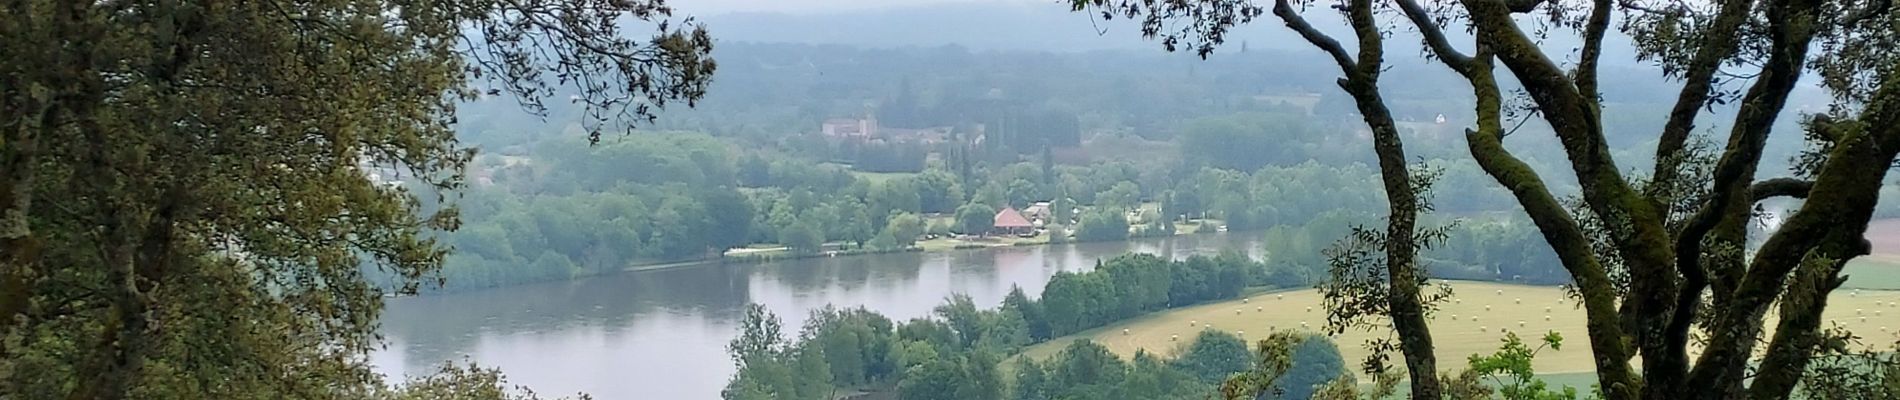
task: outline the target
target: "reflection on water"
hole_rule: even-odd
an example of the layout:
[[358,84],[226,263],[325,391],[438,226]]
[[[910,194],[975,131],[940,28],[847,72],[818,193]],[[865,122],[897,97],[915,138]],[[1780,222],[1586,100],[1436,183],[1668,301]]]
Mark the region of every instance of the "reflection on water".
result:
[[795,334],[810,311],[830,303],[842,307],[863,306],[900,320],[923,316],[950,293],[967,293],[981,306],[996,306],[1015,284],[1034,296],[1054,272],[1090,270],[1097,260],[1132,250],[1178,258],[1230,249],[1256,250],[1255,236],[1242,233],[1119,242],[806,259],[743,265],[711,264],[666,270],[624,273],[569,282],[526,285],[464,293],[391,300],[382,322],[390,347],[371,356],[379,371],[395,376],[426,372],[439,362],[469,358],[484,365],[503,368],[513,382],[550,394],[586,392],[598,399],[715,399],[734,367],[723,348],[734,335],[742,307],[749,302],[763,304],[784,319],[787,334]]

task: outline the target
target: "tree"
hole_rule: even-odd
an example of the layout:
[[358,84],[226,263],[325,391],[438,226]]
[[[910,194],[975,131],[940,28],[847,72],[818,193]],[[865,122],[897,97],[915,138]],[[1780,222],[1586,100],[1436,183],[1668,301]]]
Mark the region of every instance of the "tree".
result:
[[913,245],[925,232],[924,221],[915,214],[905,213],[899,213],[889,218],[882,235],[891,238],[896,247],[907,247]]
[[[1605,398],[1781,398],[1789,395],[1825,337],[1819,329],[1828,294],[1838,287],[1845,262],[1869,252],[1863,239],[1883,179],[1900,148],[1900,88],[1893,42],[1895,15],[1888,4],[1835,3],[1816,0],[1722,0],[1701,8],[1602,0],[1573,3],[1497,0],[1465,0],[1438,8],[1411,0],[1394,0],[1397,9],[1421,35],[1429,55],[1470,84],[1477,124],[1465,134],[1469,151],[1488,175],[1510,190],[1572,277],[1587,318],[1590,345]],[[1619,27],[1636,40],[1638,57],[1655,61],[1683,84],[1659,133],[1651,176],[1632,181],[1608,151],[1598,68],[1615,10],[1626,11]],[[1163,35],[1166,48],[1184,45],[1205,57],[1231,28],[1266,13],[1261,7],[1244,1],[1171,2],[1076,0],[1075,10],[1094,5],[1144,19],[1147,36]],[[1514,116],[1543,118],[1558,139],[1582,194],[1573,208],[1556,198],[1540,173],[1505,147],[1505,96],[1496,73],[1501,62],[1529,102],[1511,109]],[[1275,1],[1273,13],[1330,56],[1349,76],[1343,82],[1362,112],[1383,107],[1365,77],[1376,76],[1382,35],[1370,0],[1341,4],[1354,28],[1359,57],[1303,21],[1289,1]],[[1837,100],[1833,109],[1807,118],[1804,130],[1814,148],[1797,159],[1792,178],[1757,179],[1764,144],[1802,77],[1816,75]],[[1709,167],[1690,153],[1694,124],[1704,109],[1731,103],[1740,105],[1729,126],[1726,144]],[[1554,25],[1578,30],[1582,43],[1571,67],[1560,65],[1546,48],[1520,24],[1537,24],[1522,13],[1544,13]],[[1775,197],[1803,198],[1803,205],[1766,237],[1751,239],[1747,228],[1756,202]],[[1431,375],[1417,367],[1429,357],[1411,333],[1402,335],[1415,384]],[[1752,361],[1768,310],[1778,303],[1781,315],[1758,363]],[[1450,20],[1468,21],[1472,47],[1464,51],[1440,26]],[[1417,314],[1398,308],[1415,296],[1395,284],[1386,312],[1403,320]],[[1687,350],[1691,330],[1712,332],[1704,351],[1692,360]],[[1411,241],[1392,234],[1385,246],[1402,246]],[[1726,82],[1748,86],[1737,93],[1722,89]],[[1403,193],[1404,186],[1387,182],[1388,194]],[[1722,70],[1731,65],[1745,65],[1743,74]],[[1763,243],[1754,253],[1740,251],[1750,243]],[[1182,26],[1179,32],[1160,32],[1163,26]],[[1193,19],[1190,23],[1164,24],[1162,20]],[[1640,355],[1641,369],[1628,365]]]
[[1120,210],[1097,207],[1084,212],[1076,228],[1075,238],[1079,241],[1097,241],[1118,240],[1127,238],[1129,231],[1129,224],[1124,214]]
[[1010,182],[1006,192],[1006,196],[1009,206],[1020,208],[1025,207],[1032,202],[1040,198],[1040,190],[1035,182],[1019,178]]
[[[921,212],[923,202],[919,185],[912,180],[893,180],[874,186],[866,202],[869,207],[869,215],[883,218],[897,212],[912,213]],[[882,223],[886,221],[880,219],[873,222]]]
[[1016,376],[1013,382],[1011,400],[1048,400],[1053,398],[1049,395],[1048,380],[1044,367],[1033,361],[1031,357],[1018,357],[1014,368]]
[[955,216],[958,230],[962,233],[968,235],[978,235],[985,234],[991,230],[994,225],[994,220],[997,210],[985,204],[973,202],[958,208]]
[[[423,207],[423,199],[462,187],[464,168],[474,151],[457,143],[452,129],[457,104],[487,92],[512,95],[532,112],[546,114],[543,101],[556,95],[576,100],[600,122],[643,122],[672,102],[692,103],[703,95],[715,66],[709,55],[713,41],[697,23],[656,24],[674,18],[664,0],[538,3],[482,0],[254,2],[112,2],[25,0],[7,4],[0,35],[10,43],[0,63],[0,154],[0,342],[0,397],[91,399],[148,398],[349,398],[371,390],[377,379],[360,357],[379,344],[375,330],[385,294],[413,294],[427,282],[435,282],[447,249],[435,236],[458,225],[454,207]],[[622,29],[631,24],[658,28],[651,38],[634,38]],[[374,175],[406,177],[402,183],[378,182]],[[370,277],[388,277],[392,287],[372,285]]]
[[814,221],[801,220],[793,224],[780,233],[782,244],[797,252],[804,253],[815,253],[821,250],[826,239],[824,231],[820,229]]
[[1140,205],[1140,188],[1135,183],[1126,181],[1116,183],[1107,190],[1097,194],[1095,208],[1099,209],[1121,211],[1131,210]]
[[1336,346],[1332,340],[1322,335],[1310,335],[1300,340],[1291,351],[1292,366],[1278,383],[1279,397],[1285,399],[1308,399],[1321,387],[1336,380],[1348,380],[1352,379]]
[[1514,331],[1506,334],[1498,351],[1489,355],[1472,354],[1468,362],[1468,370],[1497,384],[1496,390],[1498,395],[1507,400],[1558,400],[1579,398],[1575,388],[1566,386],[1560,389],[1551,389],[1547,383],[1537,377],[1532,365],[1535,356],[1544,349],[1560,350],[1562,337],[1555,332],[1547,333],[1536,348],[1529,347]]
[[1022,290],[1020,286],[1012,285],[1011,291],[1004,298],[1002,308],[1015,310],[1023,318],[1028,329],[1029,339],[1036,341],[1046,340],[1052,337],[1049,320],[1040,303],[1027,297]]
[[976,204],[980,204],[989,207],[1000,207],[1008,205],[1009,198],[1007,195],[1007,190],[1003,182],[996,182],[992,181],[979,187],[970,201]]
[[933,314],[944,320],[955,333],[959,348],[969,348],[982,338],[983,328],[982,313],[978,310],[969,296],[961,293],[948,296],[943,303],[933,309]]
[[1246,343],[1236,336],[1223,332],[1209,329],[1199,333],[1185,351],[1172,362],[1174,367],[1183,371],[1204,382],[1218,384],[1226,380],[1230,375],[1250,369],[1253,363],[1253,355],[1248,349]]
[[1051,202],[1051,216],[1056,223],[1063,224],[1069,224],[1075,217],[1076,201],[1066,196],[1060,196]]
[[1074,340],[1047,363],[1048,375],[1052,387],[1062,389],[1057,393],[1051,393],[1051,398],[1109,398],[1108,393],[1120,384],[1126,372],[1126,364],[1106,348],[1088,339]]

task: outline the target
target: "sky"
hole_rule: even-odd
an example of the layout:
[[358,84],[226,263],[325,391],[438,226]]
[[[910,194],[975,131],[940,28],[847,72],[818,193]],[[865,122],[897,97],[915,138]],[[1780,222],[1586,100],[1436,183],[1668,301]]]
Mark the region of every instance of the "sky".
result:
[[677,10],[687,14],[702,15],[711,15],[741,12],[773,12],[799,14],[832,12],[947,3],[1029,3],[1046,2],[1053,6],[1058,0],[672,0],[668,2]]

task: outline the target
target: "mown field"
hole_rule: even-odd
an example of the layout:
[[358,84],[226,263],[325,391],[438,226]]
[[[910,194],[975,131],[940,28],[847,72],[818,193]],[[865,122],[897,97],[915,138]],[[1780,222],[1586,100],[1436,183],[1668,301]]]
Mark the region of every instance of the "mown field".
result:
[[1872,221],[1866,235],[1872,246],[1872,254],[1851,260],[1843,272],[1849,277],[1843,287],[1869,289],[1900,290],[1900,218]]
[[[1533,363],[1537,371],[1581,387],[1587,386],[1593,368],[1585,335],[1583,311],[1557,287],[1515,285],[1485,282],[1449,281],[1455,293],[1432,317],[1433,333],[1441,368],[1458,369],[1470,354],[1495,352],[1506,332],[1516,332],[1530,342],[1548,331],[1556,331],[1566,338],[1562,350],[1544,350]],[[1026,349],[1022,355],[1044,360],[1075,339],[1088,338],[1127,358],[1139,349],[1171,356],[1201,329],[1216,329],[1257,339],[1278,328],[1321,332],[1326,321],[1320,295],[1313,289],[1274,293],[1258,293],[1242,299],[1181,308],[1059,338]],[[1889,348],[1900,336],[1900,291],[1842,289],[1830,302],[1829,319],[1862,335],[1868,345]],[[1349,366],[1356,365],[1368,353],[1360,344],[1384,333],[1353,330],[1334,337]]]

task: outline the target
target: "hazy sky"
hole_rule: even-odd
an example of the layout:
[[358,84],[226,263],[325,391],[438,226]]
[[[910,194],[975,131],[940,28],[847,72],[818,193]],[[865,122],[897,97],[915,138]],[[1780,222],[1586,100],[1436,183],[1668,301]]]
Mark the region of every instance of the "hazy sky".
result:
[[856,10],[943,3],[1034,3],[1039,2],[1057,4],[1057,0],[672,0],[668,2],[678,10],[688,14],[703,15],[711,15],[738,12],[773,12],[796,13],[831,12],[845,10]]

